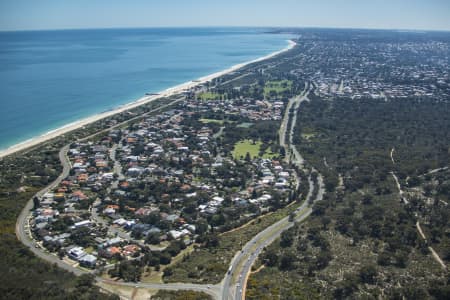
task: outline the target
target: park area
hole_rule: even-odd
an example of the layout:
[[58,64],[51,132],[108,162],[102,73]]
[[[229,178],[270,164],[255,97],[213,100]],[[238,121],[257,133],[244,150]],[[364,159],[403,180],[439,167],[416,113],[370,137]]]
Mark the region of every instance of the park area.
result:
[[256,141],[247,139],[239,141],[235,144],[233,152],[233,157],[236,159],[243,159],[247,156],[247,152],[248,153],[251,159],[257,158],[258,157],[267,158],[271,158],[277,154],[272,153],[269,147],[264,151],[263,155],[260,155],[262,142],[260,141]]
[[283,92],[291,90],[292,86],[292,81],[288,80],[282,80],[278,81],[267,81],[264,87],[264,97],[266,98],[272,96],[278,95],[283,93]]

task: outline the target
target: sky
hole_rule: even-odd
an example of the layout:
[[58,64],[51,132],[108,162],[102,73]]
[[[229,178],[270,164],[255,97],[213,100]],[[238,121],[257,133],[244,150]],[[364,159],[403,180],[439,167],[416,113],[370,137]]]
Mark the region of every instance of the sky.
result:
[[157,27],[183,27],[228,26],[287,27],[325,27],[439,30],[450,30],[450,0],[119,0],[0,0],[0,31],[23,30],[94,28]]

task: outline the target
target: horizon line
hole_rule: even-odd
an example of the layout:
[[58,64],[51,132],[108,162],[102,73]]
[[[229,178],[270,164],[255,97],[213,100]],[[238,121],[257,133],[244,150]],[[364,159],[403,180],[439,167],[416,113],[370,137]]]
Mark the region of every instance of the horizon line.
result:
[[321,29],[344,30],[352,30],[395,31],[422,32],[445,32],[450,33],[450,29],[431,29],[409,28],[387,28],[365,27],[344,27],[338,26],[334,27],[322,26],[283,26],[275,25],[271,26],[247,25],[249,26],[241,25],[194,25],[192,26],[144,26],[106,27],[100,27],[58,28],[24,29],[4,30],[0,28],[0,33],[25,32],[55,31],[66,31],[99,30],[108,30],[131,29],[195,29],[218,28],[237,28],[282,29]]

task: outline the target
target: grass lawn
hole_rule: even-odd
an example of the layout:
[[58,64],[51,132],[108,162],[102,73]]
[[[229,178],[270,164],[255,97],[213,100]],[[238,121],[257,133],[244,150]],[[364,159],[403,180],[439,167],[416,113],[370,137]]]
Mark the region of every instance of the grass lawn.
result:
[[[240,142],[236,143],[233,151],[233,157],[236,159],[244,159],[247,153],[249,153],[251,158],[255,158],[260,157],[259,154],[262,143],[261,141],[255,141],[247,139],[246,140],[238,141]],[[265,152],[262,157],[263,158],[271,158],[277,155],[278,154],[270,152],[270,146]]]
[[265,152],[263,156],[261,156],[265,159],[272,159],[272,158],[277,156],[280,154],[271,152],[270,148],[268,148]]
[[212,123],[216,123],[220,125],[223,125],[224,121],[225,120],[211,119],[201,118],[203,119],[199,119],[199,121],[205,124]]
[[237,127],[242,128],[249,128],[254,124],[252,123],[245,122],[243,123],[242,123],[238,125],[237,126]]
[[245,158],[246,154],[249,153],[251,158],[259,157],[260,145],[261,147],[262,142],[260,141],[255,141],[246,139],[246,140],[239,141],[239,142],[235,144],[233,152],[233,156],[236,160],[237,159]]
[[200,93],[197,97],[202,100],[219,100],[224,98],[225,96],[226,98],[226,94],[222,94],[210,92],[202,92],[204,93]]
[[270,81],[265,84],[264,89],[264,95],[265,97],[269,97],[270,93],[273,92],[277,93],[277,94],[291,89],[292,87],[292,81],[288,80],[282,80],[280,81]]

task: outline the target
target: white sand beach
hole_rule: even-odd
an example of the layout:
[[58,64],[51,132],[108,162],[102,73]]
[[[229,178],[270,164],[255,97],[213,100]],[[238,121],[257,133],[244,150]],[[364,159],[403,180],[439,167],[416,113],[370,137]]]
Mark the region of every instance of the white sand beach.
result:
[[289,39],[289,45],[285,48],[279,51],[274,52],[266,56],[247,62],[235,65],[229,68],[192,81],[187,82],[167,89],[155,95],[145,96],[133,102],[121,106],[113,110],[97,114],[63,126],[47,133],[12,146],[4,150],[0,151],[0,158],[10,155],[16,152],[21,151],[49,140],[61,135],[80,128],[89,124],[97,121],[139,106],[150,102],[160,98],[178,94],[186,90],[237,70],[249,64],[266,60],[291,49],[297,44],[293,41]]

